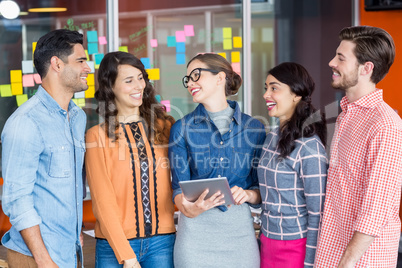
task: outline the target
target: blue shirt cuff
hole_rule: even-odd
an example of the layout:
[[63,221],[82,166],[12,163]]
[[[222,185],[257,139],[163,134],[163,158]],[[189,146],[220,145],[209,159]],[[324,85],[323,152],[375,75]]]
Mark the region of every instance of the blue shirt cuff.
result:
[[14,227],[17,231],[19,231],[38,225],[42,222],[41,218],[37,213],[35,209],[32,209],[20,215],[16,218],[14,220],[10,220],[10,222]]

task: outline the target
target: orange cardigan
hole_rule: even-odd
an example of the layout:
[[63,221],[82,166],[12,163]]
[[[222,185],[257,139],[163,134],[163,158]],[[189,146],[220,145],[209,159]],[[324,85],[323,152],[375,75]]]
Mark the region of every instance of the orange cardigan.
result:
[[[175,228],[173,216],[174,212],[174,206],[172,200],[172,194],[170,170],[167,145],[161,145],[151,144],[146,137],[143,124],[139,122],[137,131],[142,135],[149,166],[149,196],[151,212],[152,232],[146,236],[144,225],[144,214],[141,187],[141,180],[140,157],[136,142],[129,124],[119,125],[120,138],[115,142],[109,139],[106,134],[103,124],[92,127],[86,134],[86,141],[87,147],[85,164],[86,162],[87,177],[93,205],[93,211],[96,218],[95,231],[96,238],[106,238],[114,252],[119,263],[136,256],[127,239],[149,237],[153,235],[175,233]],[[165,121],[165,134],[169,133],[171,125],[170,121]],[[134,162],[134,171],[132,164]]]

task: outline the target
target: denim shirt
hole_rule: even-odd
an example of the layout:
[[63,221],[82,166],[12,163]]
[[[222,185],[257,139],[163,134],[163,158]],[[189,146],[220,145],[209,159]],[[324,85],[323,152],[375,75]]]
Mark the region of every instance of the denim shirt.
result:
[[62,109],[54,99],[40,86],[36,94],[14,112],[7,121],[2,133],[2,169],[4,181],[2,201],[2,206],[5,214],[9,216],[12,227],[3,237],[1,241],[5,247],[29,256],[32,256],[19,231],[39,225],[43,241],[53,261],[60,267],[76,267],[77,253],[82,258],[82,251],[79,240],[82,223],[82,210],[83,194],[82,171],[85,148],[84,137],[86,122],[86,114],[70,100],[68,112]]
[[193,180],[220,177],[227,177],[230,187],[236,186],[246,189],[259,189],[256,170],[262,146],[266,136],[263,124],[257,120],[241,112],[237,103],[233,101],[228,101],[230,107],[235,110],[228,130],[225,134],[221,135],[218,129],[210,118],[206,110],[202,104],[198,105],[196,109],[192,112],[176,122],[171,129],[169,147],[169,158],[171,166],[173,194],[173,201],[177,194],[183,193],[179,185],[179,181]]

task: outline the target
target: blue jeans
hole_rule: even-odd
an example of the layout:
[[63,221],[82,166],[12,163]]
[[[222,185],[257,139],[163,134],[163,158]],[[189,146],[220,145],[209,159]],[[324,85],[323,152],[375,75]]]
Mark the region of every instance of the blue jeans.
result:
[[[167,235],[159,235],[148,238],[131,239],[129,242],[136,255],[139,262],[142,268],[152,268],[156,267],[161,268],[173,268],[173,250],[175,239],[175,234],[171,234]],[[97,239],[96,244],[96,250],[95,257],[96,261],[95,268],[106,268],[123,267],[123,265],[119,264],[114,253],[107,240],[101,239]]]

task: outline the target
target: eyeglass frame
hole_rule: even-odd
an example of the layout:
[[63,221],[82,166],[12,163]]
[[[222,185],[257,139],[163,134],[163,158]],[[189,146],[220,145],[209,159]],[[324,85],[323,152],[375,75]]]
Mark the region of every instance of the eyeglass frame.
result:
[[[190,79],[194,82],[196,82],[200,79],[202,71],[208,71],[216,75],[217,73],[218,75],[219,71],[211,69],[203,68],[196,68],[192,70],[188,76],[184,76],[182,79],[183,86],[186,88],[188,88],[188,84],[190,80]],[[199,76],[198,79],[195,80],[191,77],[192,73],[196,70],[200,71],[199,72]],[[185,82],[185,79],[187,79],[187,82]],[[187,83],[187,87],[186,85]]]

